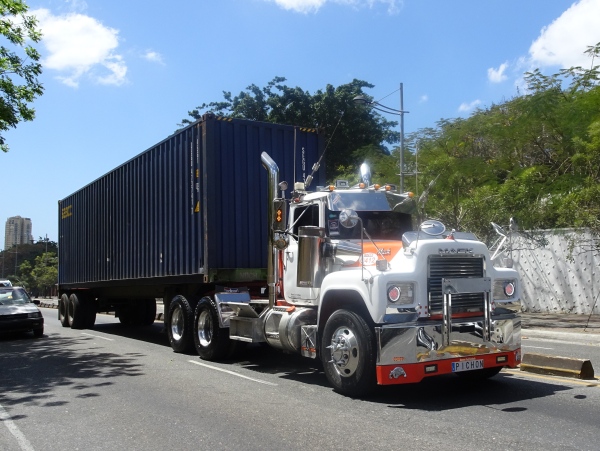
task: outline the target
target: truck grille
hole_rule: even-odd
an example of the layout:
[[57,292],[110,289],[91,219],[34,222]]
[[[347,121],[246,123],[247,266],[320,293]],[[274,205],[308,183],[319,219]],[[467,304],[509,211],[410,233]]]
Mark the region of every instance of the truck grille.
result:
[[[482,257],[446,256],[430,256],[429,261],[428,281],[429,309],[430,314],[441,314],[443,311],[443,297],[441,285],[442,278],[475,278],[484,277],[484,261]],[[483,311],[484,305],[484,293],[464,293],[452,295],[452,313],[459,313]]]

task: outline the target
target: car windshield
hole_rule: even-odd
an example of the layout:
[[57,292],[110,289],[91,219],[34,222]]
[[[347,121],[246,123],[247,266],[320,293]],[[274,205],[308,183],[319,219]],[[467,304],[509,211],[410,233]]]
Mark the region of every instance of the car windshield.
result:
[[5,287],[0,287],[0,305],[21,305],[32,302],[29,297],[25,290],[19,288]]

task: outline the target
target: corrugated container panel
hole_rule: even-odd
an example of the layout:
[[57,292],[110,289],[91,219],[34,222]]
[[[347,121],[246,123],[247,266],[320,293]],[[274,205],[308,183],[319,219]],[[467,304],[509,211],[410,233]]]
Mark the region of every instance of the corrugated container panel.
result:
[[[322,139],[317,133],[280,125],[210,117],[183,129],[59,202],[59,284],[73,284],[207,274],[210,269],[265,268],[267,252],[267,175],[259,159],[263,151],[268,152],[280,167],[280,179],[292,183],[306,177],[322,151]],[[324,170],[320,169],[315,178],[315,185],[324,183]],[[292,176],[296,154],[296,177]]]

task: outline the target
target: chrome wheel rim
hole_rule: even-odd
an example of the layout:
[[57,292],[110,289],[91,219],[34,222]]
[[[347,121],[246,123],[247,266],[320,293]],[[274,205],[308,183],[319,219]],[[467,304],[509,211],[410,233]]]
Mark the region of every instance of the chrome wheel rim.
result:
[[343,377],[350,377],[355,373],[359,365],[360,355],[357,337],[349,327],[340,327],[332,334],[331,345],[326,348],[331,349],[331,359],[330,363],[333,363],[334,367],[339,375]]
[[183,312],[180,307],[176,307],[173,312],[171,318],[171,331],[173,339],[177,341],[181,340],[183,336],[184,330],[184,321]]
[[212,320],[210,314],[206,309],[199,314],[197,322],[197,331],[199,342],[201,346],[205,347],[209,346],[212,340]]

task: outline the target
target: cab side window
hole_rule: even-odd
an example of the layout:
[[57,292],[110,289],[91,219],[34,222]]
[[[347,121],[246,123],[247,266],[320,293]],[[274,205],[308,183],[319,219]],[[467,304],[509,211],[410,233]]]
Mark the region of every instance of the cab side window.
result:
[[297,207],[294,211],[294,216],[293,220],[295,224],[293,228],[293,234],[298,235],[299,227],[304,226],[319,226],[319,204],[312,204],[305,207]]

